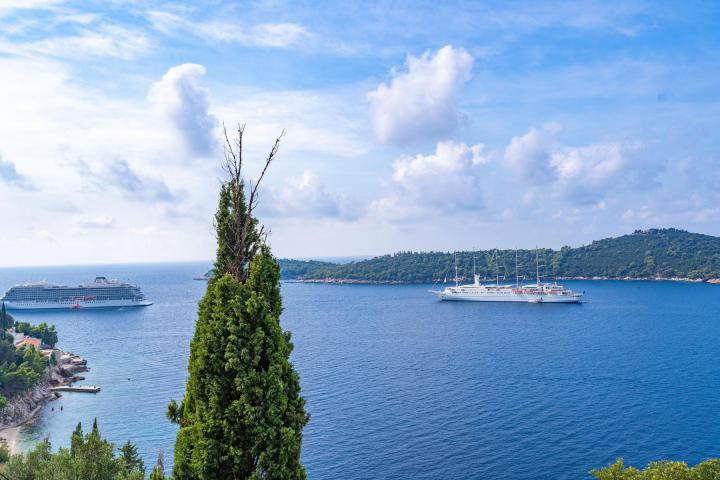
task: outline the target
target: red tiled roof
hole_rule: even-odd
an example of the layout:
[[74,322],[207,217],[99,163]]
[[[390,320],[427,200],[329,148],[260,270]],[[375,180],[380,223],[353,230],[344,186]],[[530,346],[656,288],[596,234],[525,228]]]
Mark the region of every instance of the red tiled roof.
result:
[[26,345],[31,345],[37,349],[39,349],[41,344],[41,340],[36,338],[30,337],[26,337],[15,343],[15,347],[17,348]]

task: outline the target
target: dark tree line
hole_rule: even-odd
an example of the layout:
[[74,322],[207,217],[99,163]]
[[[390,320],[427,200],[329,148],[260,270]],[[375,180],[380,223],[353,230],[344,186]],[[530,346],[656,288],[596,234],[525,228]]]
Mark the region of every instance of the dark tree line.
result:
[[[626,278],[682,277],[694,279],[720,278],[720,238],[673,229],[650,229],[619,237],[600,240],[578,248],[564,247],[560,249],[516,250],[509,249],[468,252],[401,252],[343,265],[280,260],[281,267],[288,267],[286,278],[313,279],[332,278],[384,282],[431,283],[454,277],[454,266],[456,257],[460,276],[464,279],[472,278],[473,267],[482,278],[493,281],[499,275],[502,280],[515,281],[517,256],[517,273],[523,279],[535,279],[538,255],[541,275],[546,278],[565,277],[593,277]],[[289,272],[296,272],[295,278]]]

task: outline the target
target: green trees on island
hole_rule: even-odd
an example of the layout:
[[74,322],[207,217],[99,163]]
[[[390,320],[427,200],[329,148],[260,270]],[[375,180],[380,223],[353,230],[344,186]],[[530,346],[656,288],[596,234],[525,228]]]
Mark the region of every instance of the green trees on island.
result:
[[[695,279],[720,278],[720,238],[671,228],[636,231],[632,234],[600,240],[578,248],[564,247],[558,250],[538,249],[541,275],[545,277],[585,277],[632,278],[679,277]],[[447,252],[400,252],[342,265],[321,262],[306,262],[294,260],[280,260],[284,278],[311,279],[331,278],[375,282],[433,283],[454,276],[455,254]],[[518,273],[522,279],[534,280],[536,272],[536,252],[532,250],[511,250],[507,249],[457,253],[459,276],[470,280],[475,263],[477,273],[489,280],[494,280],[497,274],[504,280],[515,280],[516,253],[518,261]]]
[[33,387],[41,378],[49,363],[48,358],[32,347],[15,348],[12,336],[4,332],[0,332],[0,409],[6,405],[6,399]]
[[306,475],[300,460],[302,430],[308,420],[300,390],[299,378],[289,360],[292,347],[290,333],[282,330],[279,320],[282,306],[279,284],[280,274],[278,265],[265,241],[266,233],[253,215],[257,200],[257,187],[278,150],[280,138],[276,140],[257,182],[246,187],[241,174],[243,128],[239,128],[237,140],[232,144],[227,141],[225,166],[230,178],[221,188],[219,204],[215,219],[218,246],[213,278],[209,281],[206,294],[200,303],[195,333],[190,347],[189,372],[184,400],[178,405],[173,400],[168,407],[168,417],[180,425],[175,446],[173,476],[174,480],[275,479],[303,479]]
[[[31,346],[15,347],[13,337],[7,330],[16,324],[14,318],[6,311],[3,303],[0,307],[0,411],[8,405],[8,398],[23,392],[36,385],[41,378],[49,364],[49,358]],[[57,332],[54,326],[49,326],[45,323],[35,326],[22,322],[15,326],[17,331],[40,338],[42,342],[54,346],[57,342]]]
[[674,461],[662,461],[650,463],[645,469],[639,470],[633,467],[625,467],[624,463],[622,459],[618,459],[615,463],[607,467],[590,472],[597,480],[716,480],[720,479],[720,459],[710,459],[691,467],[684,462]]
[[9,404],[8,398],[33,386],[37,383],[48,364],[47,359],[33,348],[24,347],[19,350],[15,348],[13,336],[6,331],[15,323],[12,317],[6,310],[3,302],[0,306],[0,412]]
[[43,344],[53,347],[57,344],[58,337],[55,325],[49,326],[44,322],[36,326],[34,326],[26,322],[18,322],[15,327],[15,331],[41,340]]
[[61,448],[53,454],[49,440],[41,441],[30,453],[13,455],[0,472],[7,478],[15,480],[39,480],[43,479],[62,480],[144,480],[145,470],[134,446],[128,442],[119,449],[120,455],[116,455],[116,448],[113,444],[102,438],[95,422],[90,433],[83,434],[82,427],[79,423],[72,435],[70,448]]

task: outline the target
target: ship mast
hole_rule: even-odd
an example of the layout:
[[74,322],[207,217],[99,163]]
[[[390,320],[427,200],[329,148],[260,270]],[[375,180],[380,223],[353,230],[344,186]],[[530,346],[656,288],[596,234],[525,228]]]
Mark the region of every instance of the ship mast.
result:
[[457,287],[459,283],[458,276],[458,271],[457,256],[457,252],[455,252],[455,286]]
[[518,264],[518,255],[517,248],[515,249],[516,263],[516,288],[519,288],[519,283]]
[[540,286],[539,264],[539,252],[537,246],[536,247],[536,270],[537,270],[536,274],[537,278],[536,282],[537,286]]
[[496,275],[496,286],[500,287],[499,286],[499,266],[497,258],[497,249],[496,247],[495,253],[495,257]]

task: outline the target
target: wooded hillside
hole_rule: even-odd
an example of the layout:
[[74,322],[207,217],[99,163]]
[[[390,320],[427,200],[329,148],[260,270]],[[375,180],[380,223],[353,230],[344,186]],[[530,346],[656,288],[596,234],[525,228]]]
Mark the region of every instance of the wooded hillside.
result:
[[[720,278],[720,238],[671,228],[642,230],[618,237],[599,240],[578,248],[564,247],[559,250],[538,249],[541,274],[545,279],[556,277],[662,278],[679,277],[695,279]],[[433,282],[454,276],[454,252],[399,252],[362,261],[343,264],[279,260],[284,279],[343,279],[374,282]],[[471,279],[474,260],[477,273],[483,278],[495,279],[497,271],[502,279],[515,280],[516,250],[487,250],[472,252],[457,252],[460,277]],[[518,272],[521,279],[535,279],[536,255],[534,250],[517,250]]]

